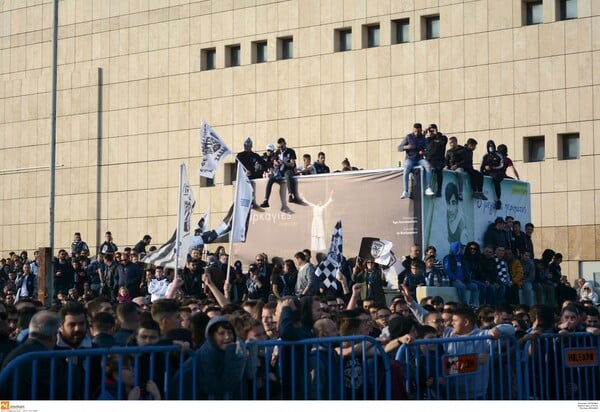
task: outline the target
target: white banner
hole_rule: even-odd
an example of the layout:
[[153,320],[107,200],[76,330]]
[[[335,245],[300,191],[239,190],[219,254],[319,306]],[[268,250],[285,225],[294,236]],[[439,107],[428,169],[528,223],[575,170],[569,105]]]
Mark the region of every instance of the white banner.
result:
[[228,155],[231,154],[231,150],[226,146],[224,142],[211,126],[203,120],[201,125],[200,136],[200,144],[203,158],[199,170],[199,175],[208,178],[214,178],[216,170]]
[[193,211],[195,204],[194,196],[188,180],[185,164],[180,164],[180,179],[179,198],[177,228],[176,254],[177,260],[177,267],[184,267],[186,262],[190,235],[193,235],[192,230],[192,223]]
[[253,188],[251,183],[246,175],[246,172],[241,162],[238,162],[236,182],[236,193],[234,202],[234,211],[233,226],[231,232],[233,242],[245,242],[249,215],[252,206],[253,192]]

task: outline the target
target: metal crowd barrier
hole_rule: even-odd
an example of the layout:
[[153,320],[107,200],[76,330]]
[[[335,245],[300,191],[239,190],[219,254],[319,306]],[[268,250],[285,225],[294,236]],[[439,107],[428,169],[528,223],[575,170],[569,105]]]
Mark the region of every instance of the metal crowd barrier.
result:
[[541,400],[600,400],[600,336],[596,336],[586,333],[566,333],[564,334],[544,334],[532,340],[527,341],[523,349],[524,393],[524,399]]
[[[358,336],[339,338],[324,338],[299,341],[266,341],[258,343],[257,369],[252,378],[242,380],[238,392],[225,394],[222,398],[229,399],[272,400],[307,399],[363,399],[368,400],[391,399],[390,360],[379,343],[371,337]],[[186,357],[177,346],[145,346],[31,352],[14,359],[0,372],[0,391],[9,399],[46,400],[97,399],[106,392],[107,382],[105,372],[109,355],[118,355],[118,376],[121,377],[126,366],[122,358],[127,355],[133,359],[132,363],[134,386],[143,385],[149,379],[157,383],[163,399],[199,399],[197,364],[201,359],[194,358],[186,361]],[[119,384],[116,398],[124,399],[123,389]],[[345,355],[339,355],[335,348],[346,346]],[[176,373],[184,369],[187,373]]]
[[405,386],[410,398],[417,400],[443,400],[470,399],[481,400],[485,399],[504,400],[521,399],[521,371],[520,352],[515,338],[510,336],[494,340],[489,337],[478,336],[474,337],[464,337],[416,340],[412,345],[402,345],[394,358],[405,365]]
[[[252,376],[241,380],[239,390],[207,399],[286,400],[351,400],[430,399],[445,400],[464,399],[511,400],[597,400],[600,396],[600,368],[599,359],[600,337],[583,333],[541,335],[520,346],[514,337],[501,337],[497,341],[485,336],[419,340],[399,348],[394,359],[390,358],[375,339],[362,336],[312,339],[299,341],[266,341],[256,343],[256,369]],[[14,359],[0,373],[0,394],[6,400],[101,399],[108,386],[104,372],[110,355],[118,355],[118,377],[129,367],[122,360],[127,355],[132,361],[134,387],[151,379],[157,383],[163,399],[199,399],[197,363],[203,361],[198,358],[187,359],[177,346],[122,347],[79,350],[31,352]],[[116,398],[125,398],[122,387],[118,387]],[[187,367],[187,374],[176,372]],[[339,348],[345,348],[343,354],[339,355]]]

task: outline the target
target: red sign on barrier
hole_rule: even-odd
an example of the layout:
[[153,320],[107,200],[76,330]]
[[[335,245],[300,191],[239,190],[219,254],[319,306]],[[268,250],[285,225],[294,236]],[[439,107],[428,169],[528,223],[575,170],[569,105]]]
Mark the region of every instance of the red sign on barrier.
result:
[[570,367],[598,366],[598,348],[589,348],[565,349],[565,367]]
[[453,376],[472,373],[476,372],[478,368],[478,360],[479,358],[477,354],[463,354],[465,355],[448,356],[444,357],[443,361],[444,371],[444,376]]

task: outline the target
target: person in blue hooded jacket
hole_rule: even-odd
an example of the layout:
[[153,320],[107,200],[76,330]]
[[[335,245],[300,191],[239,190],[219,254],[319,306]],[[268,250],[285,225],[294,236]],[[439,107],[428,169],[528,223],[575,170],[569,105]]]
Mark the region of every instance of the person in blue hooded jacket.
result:
[[462,265],[462,257],[463,247],[460,242],[457,241],[450,244],[450,252],[443,260],[444,271],[451,280],[451,285],[456,288],[459,299],[462,303],[466,303],[466,290],[470,290],[469,304],[473,307],[478,296],[478,286],[474,283],[471,280],[468,272],[463,270]]
[[[223,399],[238,399],[243,396],[240,392],[242,380],[251,378],[255,375],[256,363],[256,345],[248,344],[248,350],[241,339],[237,338],[233,326],[226,316],[215,316],[208,323],[205,333],[206,341],[191,358],[189,358],[171,380],[170,385],[170,399],[218,400]],[[195,382],[195,391],[192,389]]]

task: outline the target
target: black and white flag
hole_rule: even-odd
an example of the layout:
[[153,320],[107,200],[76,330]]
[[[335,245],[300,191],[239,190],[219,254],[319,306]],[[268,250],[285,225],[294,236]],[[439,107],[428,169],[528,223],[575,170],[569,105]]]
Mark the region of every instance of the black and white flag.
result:
[[341,218],[336,224],[333,231],[329,250],[325,258],[318,266],[315,272],[315,274],[321,281],[324,286],[328,289],[333,289],[337,290],[336,275],[340,268],[343,258],[343,248],[342,225]]
[[361,243],[359,251],[359,256],[364,259],[372,259],[375,263],[379,264],[388,282],[388,286],[394,289],[398,289],[398,276],[404,269],[399,259],[396,258],[392,250],[393,246],[392,242],[387,240],[371,237],[363,237]]
[[208,178],[214,178],[216,170],[228,155],[231,154],[231,150],[227,147],[221,138],[208,123],[203,120],[201,125],[200,136],[200,144],[203,158],[199,170],[199,175]]

